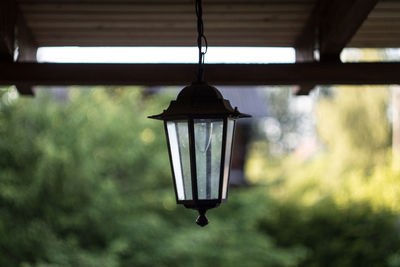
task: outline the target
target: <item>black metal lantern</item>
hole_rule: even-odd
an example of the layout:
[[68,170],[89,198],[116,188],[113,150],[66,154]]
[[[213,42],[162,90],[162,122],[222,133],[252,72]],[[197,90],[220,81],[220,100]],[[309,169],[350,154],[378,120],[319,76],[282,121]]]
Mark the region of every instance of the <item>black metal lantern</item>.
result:
[[160,114],[148,118],[163,120],[166,134],[177,203],[182,204],[186,207],[198,210],[200,215],[196,222],[201,226],[207,225],[208,221],[205,215],[206,211],[217,206],[227,200],[228,193],[229,175],[235,124],[236,119],[251,116],[239,112],[237,108],[233,109],[228,100],[224,99],[219,91],[202,80],[204,53],[202,49],[202,39],[207,44],[203,31],[201,0],[196,0],[196,12],[198,20],[198,42],[199,54],[198,81],[184,88],[179,94],[176,101],[171,101],[169,107]]
[[169,108],[159,115],[153,115],[149,118],[164,120],[165,129],[168,145],[171,167],[174,181],[177,203],[182,204],[186,207],[198,210],[200,215],[196,222],[203,227],[208,223],[205,214],[206,210],[213,208],[227,200],[231,155],[234,133],[235,119],[250,116],[239,112],[237,108],[233,109],[228,100],[224,99],[217,89],[203,82],[198,82],[186,87],[179,94],[176,101],[171,101]]

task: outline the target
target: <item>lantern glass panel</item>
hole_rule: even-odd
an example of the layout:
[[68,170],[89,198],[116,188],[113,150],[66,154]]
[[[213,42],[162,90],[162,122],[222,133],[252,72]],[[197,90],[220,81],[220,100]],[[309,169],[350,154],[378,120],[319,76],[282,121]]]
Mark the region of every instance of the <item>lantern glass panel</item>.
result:
[[167,127],[171,157],[175,182],[177,196],[178,200],[193,200],[192,191],[190,163],[189,136],[188,129],[188,121],[166,121]]
[[198,194],[198,199],[218,199],[219,189],[220,173],[222,149],[223,119],[194,119],[194,126],[195,151],[196,161],[197,184]]
[[223,178],[222,199],[226,199],[227,197],[227,192],[229,180],[229,175],[231,160],[231,155],[233,143],[233,137],[235,121],[234,119],[228,119],[227,126],[226,146],[225,155],[224,169],[223,174]]

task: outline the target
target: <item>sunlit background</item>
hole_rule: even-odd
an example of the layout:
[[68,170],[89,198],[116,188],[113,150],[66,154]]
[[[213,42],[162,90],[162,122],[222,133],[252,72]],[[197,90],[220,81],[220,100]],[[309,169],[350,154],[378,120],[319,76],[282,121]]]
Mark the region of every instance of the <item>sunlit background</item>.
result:
[[[44,47],[37,50],[38,61],[42,62],[83,63],[197,63],[198,59],[198,54],[197,47],[85,47]],[[207,50],[206,57],[206,63],[294,63],[295,56],[294,49],[290,48],[234,47],[211,47]]]
[[[0,96],[0,266],[279,266],[400,266],[400,86],[317,86],[309,96],[293,96],[294,86],[217,86],[228,99],[243,112],[252,114],[254,118],[240,121],[236,132],[229,201],[209,212],[210,225],[200,229],[195,223],[196,212],[176,205],[162,123],[146,118],[161,111],[182,87],[107,86],[85,87],[36,87],[34,98],[20,97],[14,87],[1,88]],[[126,63],[196,63],[196,48],[82,48],[78,47],[56,48],[39,48],[38,57],[39,62]],[[209,47],[205,63],[294,63],[294,50],[289,48],[223,48]],[[400,49],[345,49],[341,56],[343,62],[384,61],[399,61]]]

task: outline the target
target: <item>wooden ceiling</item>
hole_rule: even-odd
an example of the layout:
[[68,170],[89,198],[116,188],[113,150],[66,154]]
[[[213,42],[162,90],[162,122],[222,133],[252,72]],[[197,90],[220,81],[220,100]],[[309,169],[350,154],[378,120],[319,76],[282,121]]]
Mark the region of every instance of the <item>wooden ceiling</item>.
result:
[[[296,64],[206,64],[205,79],[213,84],[259,85],[274,84],[299,84],[297,94],[308,94],[316,84],[400,84],[400,62],[344,63],[340,62],[340,52],[347,47],[362,47],[377,48],[400,47],[400,0],[203,0],[205,33],[208,39],[209,46],[294,47],[296,52]],[[160,85],[187,84],[194,79],[196,64],[76,64],[36,63],[36,52],[38,47],[47,46],[194,46],[196,42],[196,20],[194,6],[196,0],[0,0],[0,84],[16,84],[20,94],[32,94],[31,85],[79,85],[100,84],[105,85],[124,84]]]
[[[19,1],[21,10],[39,45],[44,46],[78,45],[87,46],[194,46],[196,42],[196,20],[194,8],[194,0],[166,1],[121,1],[117,4],[113,1],[31,1],[24,0]],[[295,40],[314,5],[313,0],[281,1],[250,1],[210,0],[203,3],[205,31],[210,46],[280,46],[285,47],[292,46]]]
[[350,47],[370,47],[375,48],[396,47],[400,47],[400,1],[396,0],[386,0],[382,1],[379,1],[375,7],[368,16],[368,17],[361,26],[348,45]]
[[[196,37],[194,4],[194,0],[176,0],[172,1],[154,0],[126,0],[122,1],[102,0],[17,0],[22,14],[36,41],[39,46],[194,46]],[[256,46],[295,47],[297,41],[319,2],[331,2],[318,0],[203,0],[205,31],[210,46]],[[381,0],[376,5],[347,46],[354,47],[400,47],[400,0]],[[319,17],[323,20],[324,13],[322,9]],[[344,0],[350,2],[355,2],[355,0]]]

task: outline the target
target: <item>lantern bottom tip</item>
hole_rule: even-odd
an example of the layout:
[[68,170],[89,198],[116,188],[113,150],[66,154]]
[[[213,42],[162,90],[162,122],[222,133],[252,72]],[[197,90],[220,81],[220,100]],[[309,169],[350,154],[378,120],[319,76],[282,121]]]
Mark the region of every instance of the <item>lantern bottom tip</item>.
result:
[[209,222],[206,216],[205,215],[205,210],[199,210],[199,215],[196,221],[197,224],[202,227],[206,226]]

